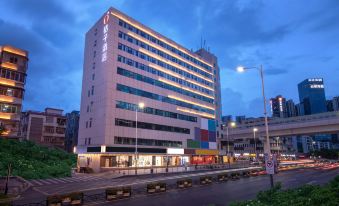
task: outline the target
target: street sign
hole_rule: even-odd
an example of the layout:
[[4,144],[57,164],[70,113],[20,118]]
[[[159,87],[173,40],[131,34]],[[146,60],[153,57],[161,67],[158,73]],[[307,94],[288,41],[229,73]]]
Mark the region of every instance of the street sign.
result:
[[275,169],[275,164],[273,160],[269,159],[265,161],[266,173],[269,174],[275,174],[275,170],[274,167]]

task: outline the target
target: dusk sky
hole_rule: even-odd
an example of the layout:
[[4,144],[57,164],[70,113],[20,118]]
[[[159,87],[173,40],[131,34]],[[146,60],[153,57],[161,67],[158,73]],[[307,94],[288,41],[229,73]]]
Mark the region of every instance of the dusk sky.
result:
[[254,70],[241,74],[235,72],[236,65],[253,66],[258,66],[262,64],[265,70],[267,98],[280,94],[299,103],[298,97],[297,84],[308,77],[324,77],[326,97],[331,98],[339,95],[339,0],[285,0],[265,1],[243,0],[239,1],[225,0],[161,0],[82,0],[56,1],[48,0],[2,0],[0,10],[0,45],[9,44],[29,51],[29,65],[24,103],[24,110],[42,110],[46,107],[54,107],[63,109],[67,112],[80,109],[80,101],[85,33],[101,16],[111,6],[115,7],[128,15],[189,49],[197,50],[201,44],[201,37],[206,41],[206,46],[218,57],[221,75],[223,114],[254,116],[262,116],[262,103],[260,81],[258,73]]

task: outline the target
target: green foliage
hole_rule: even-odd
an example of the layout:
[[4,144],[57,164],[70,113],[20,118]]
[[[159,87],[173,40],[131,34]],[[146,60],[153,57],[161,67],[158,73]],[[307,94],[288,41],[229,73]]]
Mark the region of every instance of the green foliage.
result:
[[231,206],[293,206],[305,206],[303,205],[312,206],[317,206],[321,205],[328,206],[339,206],[339,175],[335,179],[328,184],[324,186],[311,185],[307,185],[294,189],[285,190],[281,190],[281,185],[276,186],[272,189],[265,191],[259,192],[256,199],[254,200],[247,201],[236,203],[231,204]]
[[20,176],[27,179],[47,178],[56,177],[63,177],[71,175],[71,168],[76,165],[76,155],[67,153],[65,151],[58,149],[53,149],[37,145],[29,141],[25,141],[21,142],[14,140],[0,139],[0,176],[7,176],[7,167],[10,162],[12,166],[12,175],[16,176]]

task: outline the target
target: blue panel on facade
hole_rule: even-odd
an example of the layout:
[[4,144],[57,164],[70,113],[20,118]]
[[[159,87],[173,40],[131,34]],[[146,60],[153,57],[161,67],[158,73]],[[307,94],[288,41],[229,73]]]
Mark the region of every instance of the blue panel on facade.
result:
[[216,132],[212,131],[209,131],[209,135],[208,133],[209,138],[209,142],[216,142]]
[[201,142],[201,148],[208,149],[209,147],[209,142]]
[[201,139],[201,133],[200,128],[196,127],[195,127],[195,131],[194,136],[195,140],[196,140],[200,141]]
[[208,130],[211,131],[216,131],[216,127],[215,120],[208,120]]

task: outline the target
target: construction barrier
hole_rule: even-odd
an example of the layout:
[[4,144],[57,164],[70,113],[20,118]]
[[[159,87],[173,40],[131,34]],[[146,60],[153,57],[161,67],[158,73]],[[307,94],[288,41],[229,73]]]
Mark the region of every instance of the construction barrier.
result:
[[167,188],[166,185],[167,184],[162,182],[158,182],[156,183],[151,183],[147,184],[147,193],[151,194],[156,193],[165,192]]
[[82,205],[83,203],[83,193],[81,192],[73,192],[75,193],[71,193],[62,195],[58,195],[48,196],[46,201],[46,205],[49,206],[54,206],[71,205]]
[[200,177],[200,184],[202,185],[211,184],[212,182],[212,177],[210,176],[202,176],[204,177]]
[[106,189],[105,193],[106,195],[106,200],[110,201],[118,199],[128,198],[131,197],[131,192],[132,190],[130,186],[126,187],[124,187],[112,188]]
[[223,182],[228,180],[228,174],[226,173],[224,174],[219,174],[217,178],[219,182]]
[[187,188],[192,187],[192,179],[184,179],[182,180],[178,180],[177,183],[177,188]]

